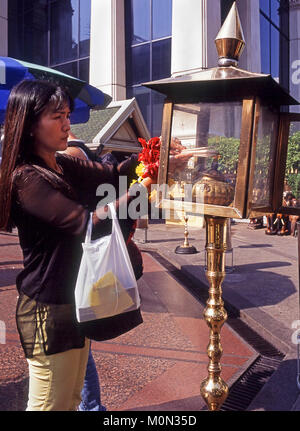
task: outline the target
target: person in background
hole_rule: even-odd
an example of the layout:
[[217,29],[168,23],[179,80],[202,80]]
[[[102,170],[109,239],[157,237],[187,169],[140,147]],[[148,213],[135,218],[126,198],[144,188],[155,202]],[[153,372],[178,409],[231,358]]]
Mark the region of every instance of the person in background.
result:
[[[297,237],[299,235],[298,230],[297,222],[299,221],[300,217],[297,215],[290,215],[289,218],[290,224],[291,234],[293,237]],[[298,201],[297,200],[294,196],[291,201],[291,206],[293,206],[295,208],[299,207]]]
[[[288,215],[281,213],[275,214],[267,214],[267,228],[265,233],[269,235],[278,235],[283,236],[290,235],[291,231],[291,227],[290,218]],[[295,196],[290,192],[285,192],[283,196],[282,205],[284,207],[288,207],[292,205],[292,201]]]
[[[90,342],[81,332],[76,320],[74,291],[82,253],[82,245],[85,235],[90,212],[93,212],[93,223],[92,240],[111,232],[111,221],[107,215],[107,206],[97,207],[96,189],[101,183],[117,184],[120,175],[126,175],[136,164],[136,160],[129,159],[117,166],[107,163],[92,162],[57,153],[66,150],[70,124],[70,114],[74,105],[72,99],[63,88],[45,81],[25,80],[13,88],[10,94],[6,109],[0,183],[0,229],[8,231],[17,226],[25,267],[17,276],[16,284],[19,295],[16,312],[16,321],[22,347],[29,366],[29,396],[27,410],[77,410],[81,397],[90,346]],[[126,193],[114,201],[117,213],[135,198]],[[153,179],[148,177],[140,183],[141,190],[150,189]]]
[[276,215],[273,213],[269,213],[271,214],[266,214],[266,222],[267,220],[265,234],[268,235],[276,235],[278,230],[277,227],[277,222],[275,227],[274,223],[276,219]]
[[70,131],[69,130],[68,141],[68,146],[64,153],[74,157],[76,157],[80,159],[85,160],[95,161],[95,156],[93,152],[86,146],[84,141],[78,138]]
[[251,218],[250,217],[248,228],[253,229],[259,229],[264,227],[263,220],[263,216],[259,216],[261,217]]
[[[278,235],[284,236],[286,235],[290,235],[291,233],[291,226],[290,222],[289,215],[285,214],[277,214]],[[284,207],[288,207],[292,206],[292,201],[295,197],[292,192],[288,192],[284,194],[282,204]]]

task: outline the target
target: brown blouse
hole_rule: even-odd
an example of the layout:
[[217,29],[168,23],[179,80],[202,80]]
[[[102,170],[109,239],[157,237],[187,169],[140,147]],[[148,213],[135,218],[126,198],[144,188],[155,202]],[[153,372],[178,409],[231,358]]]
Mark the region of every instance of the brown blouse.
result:
[[[130,159],[117,168],[112,165],[86,161],[64,155],[57,155],[57,162],[63,173],[58,174],[47,166],[42,159],[35,157],[15,170],[13,180],[12,218],[18,230],[24,261],[24,268],[17,277],[16,284],[20,295],[16,313],[18,330],[26,357],[32,357],[35,344],[39,340],[42,344],[46,354],[58,353],[73,348],[84,347],[84,336],[80,334],[80,328],[75,318],[74,299],[74,290],[82,253],[82,243],[84,239],[89,213],[94,210],[100,198],[96,196],[96,188],[103,183],[109,183],[117,186],[118,176],[132,170],[136,165],[136,159]],[[101,220],[94,213],[93,222],[93,238],[108,234],[111,230],[111,223],[110,219]],[[117,211],[131,199],[126,195],[116,202]],[[130,231],[133,221],[129,221],[123,225],[124,231]]]

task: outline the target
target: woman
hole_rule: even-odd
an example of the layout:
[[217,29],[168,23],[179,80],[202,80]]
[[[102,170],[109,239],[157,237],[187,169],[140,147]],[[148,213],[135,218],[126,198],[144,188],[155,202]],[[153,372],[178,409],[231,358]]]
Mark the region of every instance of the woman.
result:
[[[106,407],[102,405],[100,383],[97,369],[90,346],[86,372],[84,382],[83,389],[81,393],[81,402],[78,408],[81,411],[106,411]],[[85,160],[93,160],[95,157],[91,150],[85,145],[84,141],[78,139],[70,130],[68,140],[68,147],[63,153]],[[135,226],[133,226],[128,238],[128,231],[125,238],[129,254],[137,280],[142,276],[143,270],[143,265],[141,253],[131,238],[133,237],[135,230]],[[113,163],[118,163],[111,153],[106,153],[102,159],[103,160],[111,161]],[[123,226],[124,220],[120,220],[121,229]]]
[[[23,349],[29,365],[29,397],[27,410],[76,410],[79,403],[86,367],[90,342],[81,334],[75,317],[74,304],[74,289],[82,252],[81,244],[84,238],[90,211],[94,210],[97,204],[96,189],[100,183],[116,184],[119,174],[125,174],[135,161],[129,160],[116,168],[112,165],[85,161],[57,153],[66,149],[73,101],[63,89],[47,82],[26,80],[17,85],[11,92],[7,106],[5,122],[0,185],[0,229],[10,231],[13,226],[17,226],[24,259],[24,268],[17,277],[16,283],[19,294],[16,315],[17,325]],[[93,238],[110,232],[111,224],[104,205],[93,212]],[[132,199],[127,194],[115,201],[117,212]],[[152,180],[147,177],[140,186],[151,187]]]

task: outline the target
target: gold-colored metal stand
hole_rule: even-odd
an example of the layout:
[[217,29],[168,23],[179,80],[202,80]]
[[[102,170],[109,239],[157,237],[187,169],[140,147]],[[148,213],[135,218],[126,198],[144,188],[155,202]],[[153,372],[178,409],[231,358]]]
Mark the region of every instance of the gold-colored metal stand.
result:
[[221,329],[227,318],[227,315],[222,298],[222,290],[221,286],[225,276],[225,262],[226,240],[227,218],[219,217],[205,216],[206,224],[206,240],[207,262],[207,268],[206,275],[209,282],[209,298],[204,313],[205,320],[210,329],[210,336],[207,351],[209,359],[208,372],[208,376],[201,384],[200,392],[208,406],[209,410],[219,410],[228,395],[228,387],[225,381],[220,377],[221,371],[220,361],[223,350],[220,341],[220,335]]
[[185,213],[183,217],[185,229],[184,232],[184,237],[185,237],[183,245],[181,246],[176,247],[175,252],[175,253],[180,254],[193,254],[197,253],[197,251],[195,247],[190,245],[188,239],[189,234],[188,229],[188,220],[189,218]]

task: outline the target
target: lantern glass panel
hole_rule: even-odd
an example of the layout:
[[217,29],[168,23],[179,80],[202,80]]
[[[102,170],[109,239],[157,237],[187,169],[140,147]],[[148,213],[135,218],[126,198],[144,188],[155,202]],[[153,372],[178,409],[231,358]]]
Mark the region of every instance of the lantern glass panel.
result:
[[[215,205],[229,206],[233,203],[235,191],[240,142],[242,111],[242,102],[227,102],[221,103],[175,104],[173,110],[167,182],[169,187],[167,199],[180,200]],[[206,179],[209,184],[202,184]]]
[[256,143],[255,160],[253,180],[253,184],[252,207],[267,207],[271,204],[272,194],[272,187],[274,180],[274,166],[276,151],[276,144],[278,133],[278,112],[273,112],[266,106],[262,106],[258,122]]
[[300,209],[300,122],[292,122],[290,125],[288,146],[287,149],[287,155],[285,176],[284,185],[284,195],[288,198],[283,200],[283,205],[293,206]]

